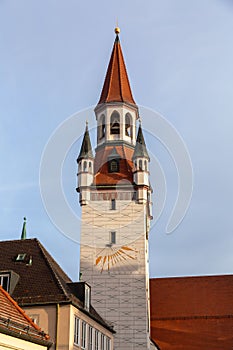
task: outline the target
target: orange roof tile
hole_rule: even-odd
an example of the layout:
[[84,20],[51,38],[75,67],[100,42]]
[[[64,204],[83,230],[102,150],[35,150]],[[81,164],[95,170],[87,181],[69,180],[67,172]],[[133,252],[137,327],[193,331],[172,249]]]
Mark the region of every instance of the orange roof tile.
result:
[[150,280],[151,318],[151,334],[152,338],[162,350],[193,350],[216,349],[227,350],[231,348],[233,343],[233,336],[232,332],[233,322],[233,301],[232,297],[233,287],[233,275],[226,275],[224,276],[208,276],[190,277],[168,278],[159,278]]
[[120,43],[118,35],[117,36],[113,48],[110,60],[105,79],[101,95],[98,104],[110,102],[124,102],[132,104],[135,104],[131,90],[126,68]]
[[[127,181],[133,184],[133,174],[132,170],[133,166],[132,157],[133,153],[133,149],[128,147],[124,145],[120,145],[116,146],[106,146],[97,150],[95,158],[95,168],[94,185],[115,185],[121,181]],[[108,157],[114,149],[114,147],[121,158],[120,161],[120,173],[109,173],[108,168]]]
[[[16,333],[28,335],[32,336],[34,338],[48,340],[49,336],[42,332],[40,328],[33,322],[19,306],[9,294],[3,289],[1,285],[0,286],[0,327],[8,329]],[[4,322],[4,320],[8,320],[8,322]]]

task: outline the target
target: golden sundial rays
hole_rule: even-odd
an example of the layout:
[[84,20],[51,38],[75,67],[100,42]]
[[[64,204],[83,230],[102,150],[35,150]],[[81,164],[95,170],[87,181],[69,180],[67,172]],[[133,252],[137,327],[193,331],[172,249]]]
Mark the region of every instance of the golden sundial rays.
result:
[[126,246],[121,246],[120,248],[116,248],[110,247],[102,249],[97,255],[95,265],[101,267],[101,273],[105,270],[109,271],[111,267],[112,267],[119,263],[124,263],[125,261],[132,260],[136,260],[137,258],[136,256],[138,252],[136,249]]

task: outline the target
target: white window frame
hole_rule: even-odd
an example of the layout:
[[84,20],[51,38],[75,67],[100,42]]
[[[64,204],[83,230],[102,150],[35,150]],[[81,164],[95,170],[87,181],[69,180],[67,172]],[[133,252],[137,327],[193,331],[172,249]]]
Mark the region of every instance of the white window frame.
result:
[[0,284],[3,288],[4,280],[5,278],[5,282],[7,279],[7,285],[6,289],[4,288],[7,292],[9,292],[10,280],[10,274],[8,273],[1,273],[0,276]]
[[90,308],[90,288],[89,286],[85,284],[85,294],[84,307],[88,312]]
[[80,318],[76,316],[74,316],[74,344],[78,346],[80,345]]
[[81,341],[81,349],[86,349],[86,337],[87,339],[86,335],[87,335],[86,333],[87,325],[85,321],[82,321],[82,326]]
[[105,343],[105,337],[103,333],[101,333],[100,336],[100,350],[105,350],[105,345],[104,347]]
[[111,339],[108,337],[106,337],[106,350],[111,350]]
[[95,348],[93,349],[98,350],[99,350],[99,331],[95,329]]
[[93,327],[89,325],[88,340],[88,350],[93,350]]

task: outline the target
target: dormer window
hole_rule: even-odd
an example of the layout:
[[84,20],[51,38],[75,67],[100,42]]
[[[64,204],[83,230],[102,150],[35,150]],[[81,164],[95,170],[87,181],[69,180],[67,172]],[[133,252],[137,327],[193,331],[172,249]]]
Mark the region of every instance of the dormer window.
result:
[[84,307],[88,312],[90,308],[90,288],[86,283],[85,285],[85,296]]
[[7,273],[3,274],[0,274],[0,284],[5,291],[9,292],[9,289],[10,275]]

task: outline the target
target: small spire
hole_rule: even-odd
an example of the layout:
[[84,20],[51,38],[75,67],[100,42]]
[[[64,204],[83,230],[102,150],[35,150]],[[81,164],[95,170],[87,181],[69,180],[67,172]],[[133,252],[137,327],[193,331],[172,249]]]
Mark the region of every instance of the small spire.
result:
[[140,119],[139,122],[139,127],[137,136],[136,145],[134,150],[133,159],[137,158],[138,157],[143,157],[148,159],[148,160],[150,159],[148,153],[145,142],[142,130],[141,121]]
[[124,102],[136,106],[131,90],[126,68],[121,47],[119,38],[120,28],[117,26],[115,29],[116,38],[114,43],[113,48],[104,82],[100,98],[98,104],[99,105],[103,103],[120,102]]
[[88,158],[93,159],[92,147],[91,144],[88,127],[88,121],[86,121],[86,126],[84,135],[80,151],[77,161],[78,161],[84,158]]
[[21,236],[21,240],[25,240],[26,238],[26,217],[24,217],[24,219],[22,231]]

